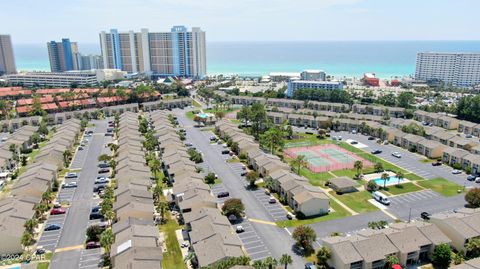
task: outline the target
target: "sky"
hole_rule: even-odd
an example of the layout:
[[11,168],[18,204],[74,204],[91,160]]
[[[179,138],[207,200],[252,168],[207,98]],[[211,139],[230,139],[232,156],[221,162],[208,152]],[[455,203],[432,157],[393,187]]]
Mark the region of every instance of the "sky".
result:
[[480,0],[235,0],[42,0],[0,0],[0,34],[10,34],[14,44],[36,44],[67,37],[80,43],[98,43],[98,32],[116,27],[120,31],[136,30],[147,28],[151,31],[169,31],[172,25],[198,26],[207,31],[207,41],[309,41],[350,40],[480,40],[480,17],[478,13],[480,6]]

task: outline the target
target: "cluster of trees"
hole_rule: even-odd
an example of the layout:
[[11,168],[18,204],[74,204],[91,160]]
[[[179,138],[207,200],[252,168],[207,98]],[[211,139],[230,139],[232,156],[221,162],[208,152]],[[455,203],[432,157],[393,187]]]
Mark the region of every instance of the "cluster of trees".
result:
[[302,100],[307,100],[320,101],[340,103],[350,104],[354,103],[352,97],[347,91],[343,90],[337,90],[331,91],[333,90],[315,89],[299,89],[293,92],[293,99]]
[[415,123],[410,123],[409,125],[405,126],[402,127],[402,131],[406,133],[412,134],[420,136],[424,136],[425,135],[425,131],[424,127]]
[[477,208],[479,208],[480,206],[480,188],[473,188],[469,190],[465,196],[465,200],[466,200],[470,207]]
[[196,150],[192,148],[189,148],[187,151],[190,157],[189,159],[194,162],[197,163],[202,163],[203,161],[203,159],[202,154],[201,154]]
[[244,215],[245,207],[240,199],[234,198],[232,198],[225,201],[222,207],[222,212],[223,212],[225,216],[229,217],[233,215],[234,216],[238,219],[243,217]]
[[[300,225],[292,232],[292,237],[295,241],[297,247],[299,247],[304,256],[309,256],[315,252],[313,246],[313,242],[315,242],[317,237],[316,232],[309,226]],[[317,251],[316,255],[317,261],[317,265],[321,268],[328,268],[327,260],[331,257],[331,250],[324,246]]]
[[480,123],[480,95],[476,95],[472,96],[465,96],[460,99],[457,104],[456,109],[457,118],[470,121],[477,123]]

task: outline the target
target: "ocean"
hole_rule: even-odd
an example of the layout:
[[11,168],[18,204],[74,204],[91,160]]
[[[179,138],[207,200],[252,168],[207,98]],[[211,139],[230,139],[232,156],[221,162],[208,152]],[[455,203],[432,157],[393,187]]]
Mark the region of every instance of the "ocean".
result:
[[[324,41],[320,42],[207,42],[207,74],[233,74],[257,76],[267,74],[271,72],[299,72],[305,69],[317,69],[324,70],[327,74],[337,76],[353,76],[360,77],[366,72],[372,72],[382,78],[391,78],[397,76],[413,75],[415,70],[416,53],[422,51],[455,52],[480,52],[480,41]],[[48,55],[46,44],[14,44],[15,55],[18,70],[36,70],[49,71]],[[85,44],[79,43],[79,50],[85,54],[100,54],[99,44]]]

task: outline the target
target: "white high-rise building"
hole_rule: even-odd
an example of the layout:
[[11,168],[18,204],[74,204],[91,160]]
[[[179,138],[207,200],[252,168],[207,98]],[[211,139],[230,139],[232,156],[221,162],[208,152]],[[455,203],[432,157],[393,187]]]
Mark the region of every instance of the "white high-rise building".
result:
[[441,81],[447,85],[450,85],[460,87],[468,87],[480,84],[480,53],[449,53],[427,52],[422,52],[417,54],[415,79],[429,82],[430,81]]
[[114,28],[108,33],[104,31],[100,33],[100,42],[104,68],[109,68],[120,69],[132,73],[140,72],[150,74],[154,76],[176,76],[198,78],[203,78],[206,74],[206,56],[205,33],[199,27],[194,27],[189,32],[185,26],[173,26],[170,32],[150,32],[146,29],[143,29],[139,32],[119,32]]

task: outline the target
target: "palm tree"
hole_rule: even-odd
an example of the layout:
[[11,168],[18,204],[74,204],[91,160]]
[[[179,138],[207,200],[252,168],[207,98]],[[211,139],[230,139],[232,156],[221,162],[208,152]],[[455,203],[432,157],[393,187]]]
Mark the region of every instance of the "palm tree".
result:
[[308,165],[308,163],[305,159],[305,156],[303,155],[299,155],[297,156],[292,161],[292,166],[297,167],[297,174],[300,175],[301,169],[302,168]]
[[386,187],[386,183],[389,179],[391,177],[387,174],[389,173],[383,173],[381,176],[382,181],[383,179],[384,184],[383,188],[385,189]]
[[165,217],[165,213],[166,213],[168,209],[168,206],[167,202],[163,201],[160,201],[157,206],[157,210],[160,214],[162,224],[163,222],[164,224],[166,219]]
[[155,178],[157,178],[157,174],[160,170],[161,169],[161,165],[160,161],[157,158],[153,158],[149,163],[150,168],[152,172],[153,173]]
[[34,243],[34,239],[32,234],[30,232],[26,231],[25,231],[22,236],[21,239],[21,243],[24,247],[26,249]]
[[32,219],[28,219],[25,223],[24,226],[26,230],[27,231],[33,234],[33,232],[38,223],[37,219],[33,218],[30,218]]
[[287,254],[283,254],[280,259],[280,264],[283,264],[284,265],[284,269],[287,269],[288,265],[292,264],[293,262],[292,258],[291,256]]
[[256,269],[265,269],[267,268],[263,260],[257,260],[253,262],[252,266]]
[[388,268],[392,268],[393,265],[398,264],[399,264],[399,260],[397,256],[393,255],[389,255],[386,260],[386,262],[388,266]]
[[360,176],[361,173],[363,168],[363,162],[359,160],[358,160],[354,162],[354,168],[355,168],[357,172],[357,176]]
[[119,146],[117,144],[113,143],[109,143],[108,145],[111,151],[115,152],[116,154],[116,150],[117,152]]
[[397,185],[400,185],[400,183],[403,179],[404,176],[402,172],[400,171],[399,170],[396,174],[397,180],[398,180]]
[[110,248],[114,241],[114,236],[112,230],[109,228],[102,232],[100,236],[100,243],[103,248],[104,248],[106,253],[108,253],[110,252]]
[[465,246],[467,253],[467,257],[479,257],[480,255],[480,239],[476,238],[477,239],[473,239],[469,240],[469,242],[465,244]]
[[278,263],[276,259],[272,257],[268,257],[264,260],[264,264],[269,268],[267,269],[272,269],[277,266]]
[[63,154],[64,161],[65,167],[67,167],[69,163],[70,159],[72,156],[72,152],[68,149],[64,151]]
[[103,154],[98,157],[98,161],[102,162],[106,162],[110,160],[111,158],[110,156],[106,154]]
[[327,247],[323,246],[318,251],[316,255],[317,259],[318,266],[321,268],[328,268],[328,264],[327,263],[328,259],[330,259],[331,255],[331,251]]

